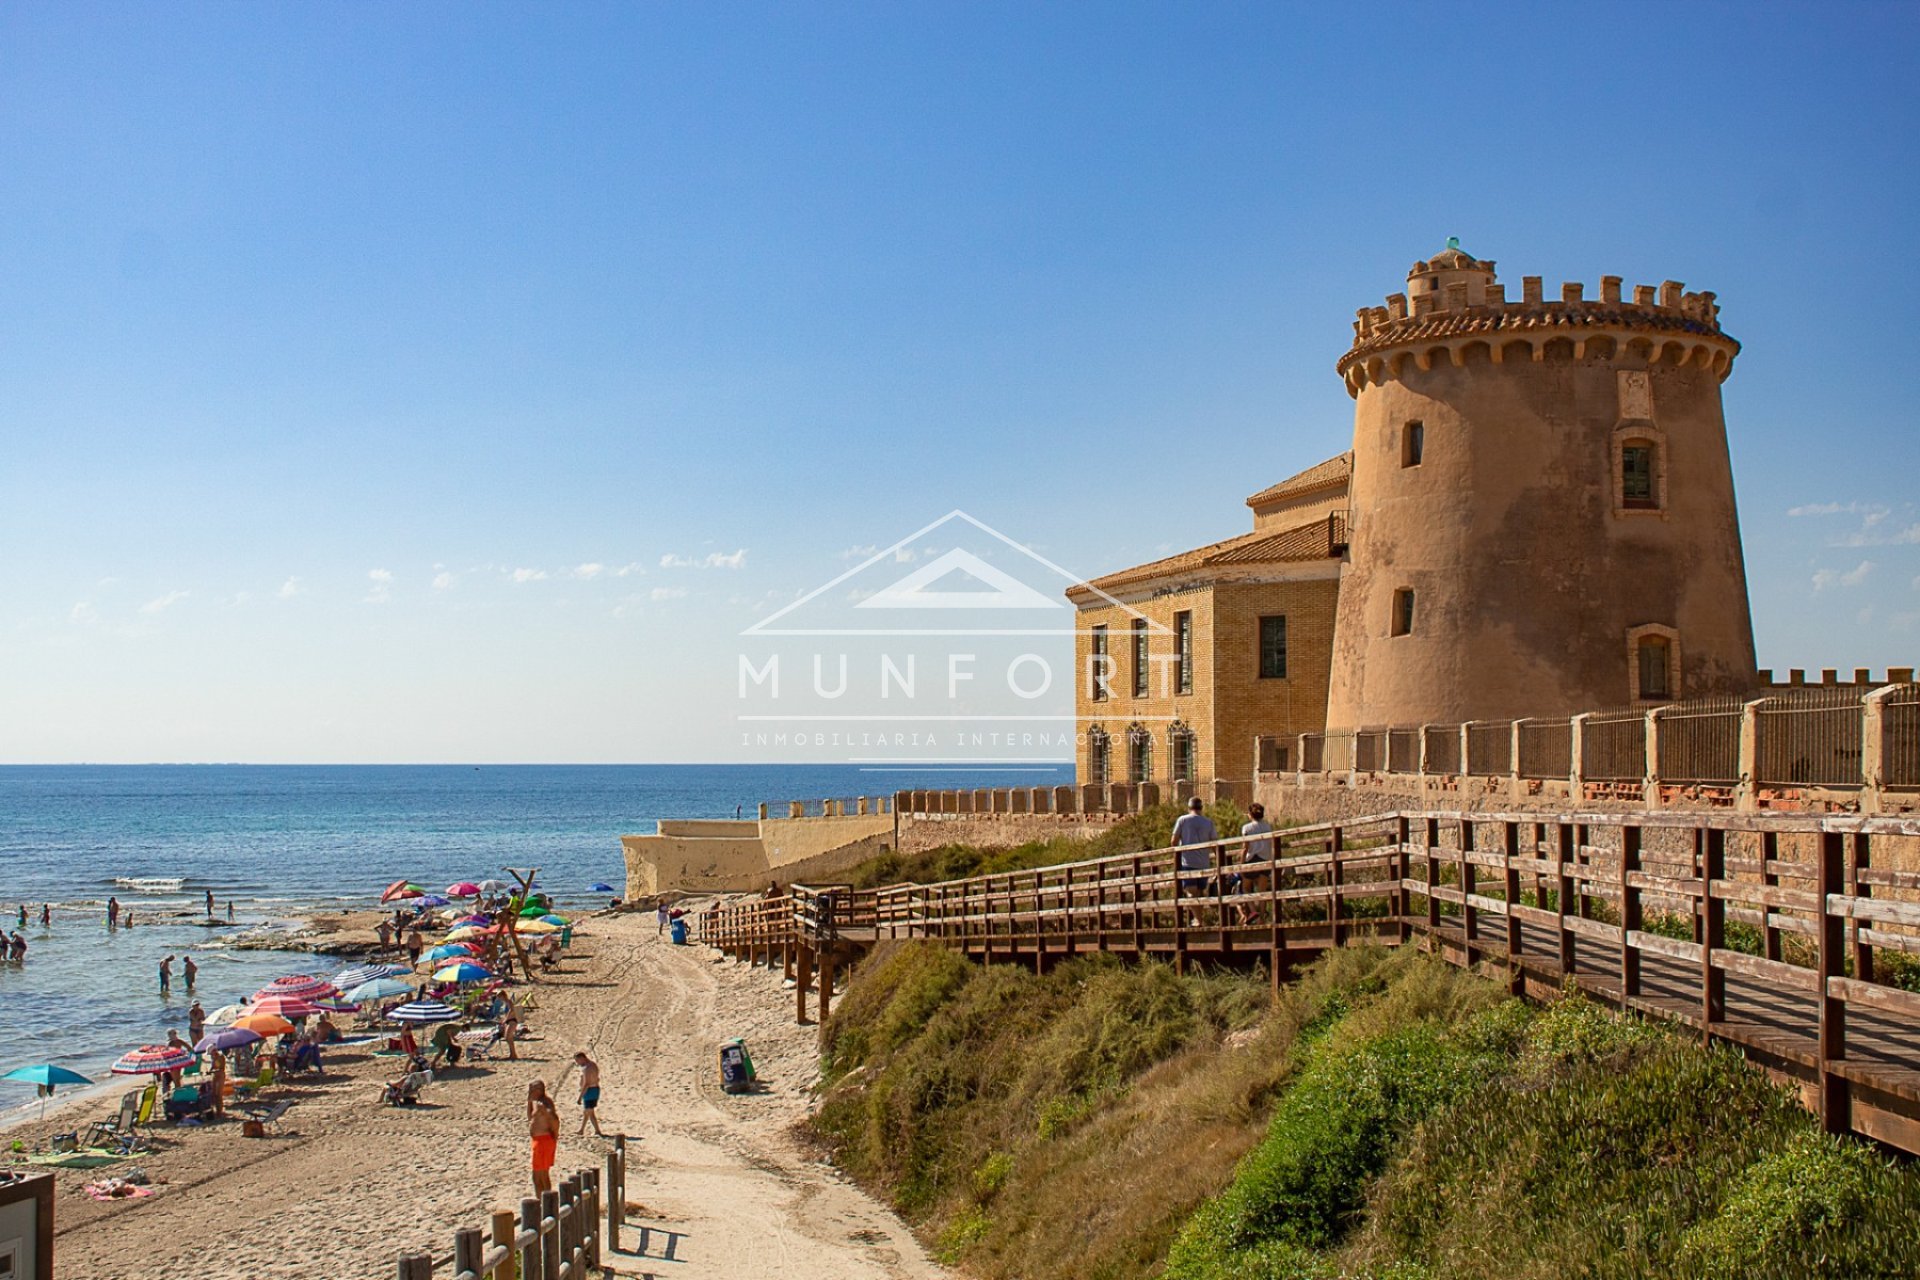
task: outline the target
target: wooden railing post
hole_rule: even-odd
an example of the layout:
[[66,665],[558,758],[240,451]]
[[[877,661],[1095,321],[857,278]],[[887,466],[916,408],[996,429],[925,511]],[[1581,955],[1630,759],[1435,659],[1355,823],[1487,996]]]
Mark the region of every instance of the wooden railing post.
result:
[[[1852,833],[1848,838],[1850,855],[1845,878],[1847,887],[1846,892],[1858,898],[1871,897],[1872,885],[1861,880],[1861,872],[1869,867],[1870,861],[1869,837],[1863,833]],[[1850,954],[1853,976],[1857,981],[1870,982],[1875,980],[1873,947],[1862,939],[1862,934],[1868,925],[1857,919],[1850,921]]]
[[431,1258],[425,1255],[411,1255],[399,1258],[397,1272],[398,1280],[431,1280],[433,1267]]
[[1642,928],[1641,891],[1631,880],[1640,871],[1642,828],[1634,824],[1626,824],[1621,827],[1619,930],[1622,998],[1638,998],[1641,990],[1640,953],[1628,936]]
[[[1782,959],[1781,932],[1776,924],[1778,907],[1770,903],[1762,905],[1762,952],[1765,959],[1778,962]],[[1779,878],[1776,869],[1778,854],[1778,834],[1767,830],[1761,834],[1762,884],[1769,888],[1779,886]]]
[[1392,864],[1395,885],[1390,900],[1392,911],[1398,922],[1396,937],[1404,945],[1411,939],[1410,902],[1406,883],[1411,877],[1411,823],[1402,815],[1396,819],[1396,833],[1397,855]]
[[560,1223],[560,1201],[558,1191],[546,1191],[540,1196],[540,1275],[543,1280],[559,1280],[559,1268],[561,1260]]
[[457,1278],[470,1274],[477,1275],[481,1274],[483,1245],[481,1232],[476,1229],[462,1229],[455,1232],[454,1273]]
[[491,1246],[504,1251],[504,1259],[494,1274],[493,1280],[517,1280],[520,1274],[518,1253],[515,1247],[516,1221],[514,1213],[509,1210],[498,1210],[491,1215]]
[[1844,999],[1834,989],[1835,980],[1843,977],[1847,918],[1835,912],[1830,897],[1844,892],[1846,840],[1844,833],[1823,831],[1820,835],[1820,850],[1817,870],[1819,1015],[1817,1076],[1822,1129],[1831,1134],[1846,1134],[1851,1128],[1850,1099],[1847,1080],[1832,1069],[1846,1058],[1846,1016]]
[[586,1265],[591,1270],[600,1271],[602,1232],[600,1211],[601,1203],[601,1187],[599,1171],[588,1169],[581,1173],[584,1198],[581,1227],[585,1237]]
[[1426,847],[1425,868],[1427,931],[1427,945],[1430,950],[1440,955],[1439,937],[1441,922],[1441,901],[1434,891],[1438,883],[1438,853],[1440,849],[1440,823],[1437,818],[1428,817],[1425,824]]
[[1330,830],[1328,844],[1329,859],[1328,864],[1329,920],[1331,945],[1337,947],[1343,945],[1345,937],[1343,902],[1344,868],[1341,856],[1344,849],[1344,833],[1342,827],[1336,824]]
[[624,1223],[626,1137],[616,1134],[614,1151],[607,1156],[605,1188],[605,1212],[607,1249],[617,1252],[621,1246],[621,1230]]
[[796,1004],[796,1023],[804,1026],[807,1022],[807,993],[812,980],[814,952],[811,946],[803,940],[798,949],[795,992]]
[[1520,895],[1519,854],[1519,823],[1508,820],[1503,827],[1503,891],[1506,907],[1506,945],[1509,971],[1509,991],[1515,995],[1524,995],[1525,980],[1521,962],[1523,953],[1522,923],[1516,912]]
[[835,975],[835,953],[830,947],[819,954],[819,1020],[823,1030],[831,1014],[831,1005]]
[[542,1275],[542,1260],[543,1248],[541,1244],[542,1228],[541,1202],[534,1198],[526,1198],[521,1201],[520,1213],[519,1280],[535,1280]]
[[1577,916],[1577,903],[1575,899],[1575,880],[1571,871],[1577,859],[1576,827],[1564,821],[1557,824],[1556,867],[1556,905],[1559,925],[1558,956],[1563,982],[1572,981],[1577,974],[1577,953],[1576,934],[1568,928],[1566,921],[1571,907]]
[[1726,877],[1725,830],[1709,827],[1705,832],[1700,869],[1702,934],[1701,939],[1703,1040],[1710,1040],[1714,1026],[1726,1020],[1725,972],[1715,961],[1715,951],[1725,948],[1725,899],[1717,895],[1716,890]]
[[1477,868],[1470,858],[1475,849],[1475,821],[1470,815],[1460,820],[1458,830],[1459,845],[1458,852],[1458,885],[1461,896],[1461,915],[1466,967],[1471,968],[1477,963],[1478,910],[1470,902],[1477,889]]

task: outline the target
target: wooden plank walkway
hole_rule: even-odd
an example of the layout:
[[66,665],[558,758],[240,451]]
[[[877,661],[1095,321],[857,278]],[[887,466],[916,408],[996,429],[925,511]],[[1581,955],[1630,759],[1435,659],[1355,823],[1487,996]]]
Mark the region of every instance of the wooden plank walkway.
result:
[[1328,947],[1368,941],[1418,945],[1450,961],[1506,977],[1513,991],[1547,999],[1571,984],[1605,1002],[1694,1027],[1795,1084],[1830,1132],[1855,1132],[1920,1154],[1920,997],[1889,980],[1920,958],[1920,819],[1729,814],[1489,814],[1399,812],[1218,842],[1202,850],[1163,849],[952,882],[857,891],[845,886],[797,886],[786,896],[717,908],[696,917],[700,940],[739,956],[783,964],[796,982],[796,1015],[805,1021],[810,992],[828,1016],[836,972],[879,939],[934,939],[984,963],[1017,962],[1043,970],[1062,959],[1097,952],[1163,957],[1175,964],[1264,964],[1277,988],[1292,968]]

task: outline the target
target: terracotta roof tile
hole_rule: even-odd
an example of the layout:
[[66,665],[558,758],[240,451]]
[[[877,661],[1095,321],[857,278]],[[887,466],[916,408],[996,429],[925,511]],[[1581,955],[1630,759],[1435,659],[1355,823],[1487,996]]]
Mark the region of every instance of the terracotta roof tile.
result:
[[1246,500],[1247,506],[1256,507],[1271,504],[1282,500],[1347,483],[1351,476],[1352,454],[1348,452],[1322,462],[1253,495]]
[[[1253,532],[1093,579],[1088,585],[1107,592],[1159,578],[1192,573],[1214,567],[1306,562],[1335,558],[1348,537],[1344,517],[1336,515],[1284,530]],[[1067,594],[1083,593],[1086,588],[1076,585]]]

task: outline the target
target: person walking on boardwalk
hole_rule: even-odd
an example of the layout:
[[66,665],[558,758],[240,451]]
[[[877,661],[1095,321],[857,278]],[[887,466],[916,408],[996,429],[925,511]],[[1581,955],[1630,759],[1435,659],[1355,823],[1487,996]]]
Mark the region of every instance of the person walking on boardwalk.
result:
[[[1212,820],[1205,815],[1203,801],[1196,795],[1189,802],[1188,811],[1174,823],[1171,836],[1173,844],[1179,846],[1178,861],[1180,891],[1183,896],[1199,896],[1204,894],[1207,881],[1205,874],[1194,875],[1187,873],[1208,871],[1211,865],[1212,845],[1218,838],[1217,828]],[[1196,926],[1199,922],[1197,915],[1190,917],[1189,923]]]
[[173,955],[168,955],[159,964],[158,973],[160,993],[165,996],[170,994],[172,971]]
[[532,1149],[532,1181],[537,1196],[553,1190],[552,1169],[556,1158],[559,1122],[556,1106],[549,1095],[544,1081],[536,1080],[528,1088],[527,1113]]
[[[1256,802],[1249,807],[1249,821],[1242,826],[1240,833],[1243,837],[1263,837],[1248,840],[1241,852],[1240,862],[1247,867],[1257,867],[1274,862],[1275,843],[1271,836],[1273,828],[1266,820],[1264,806]],[[1269,888],[1269,875],[1249,871],[1242,879],[1242,888],[1249,892],[1262,892]],[[1243,904],[1236,908],[1240,923],[1244,925],[1254,923],[1256,908]]]
[[577,1134],[583,1135],[590,1122],[597,1137],[604,1135],[597,1117],[597,1105],[601,1097],[600,1066],[584,1052],[580,1051],[574,1054],[574,1064],[580,1068],[581,1073],[579,1101],[583,1111],[582,1118]]

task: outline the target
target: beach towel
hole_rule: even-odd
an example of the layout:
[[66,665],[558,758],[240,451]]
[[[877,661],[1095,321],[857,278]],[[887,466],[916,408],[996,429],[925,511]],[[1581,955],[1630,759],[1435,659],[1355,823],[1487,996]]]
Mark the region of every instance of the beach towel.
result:
[[83,1189],[90,1198],[100,1202],[119,1200],[146,1198],[155,1194],[153,1188],[131,1184],[116,1178],[87,1183]]

